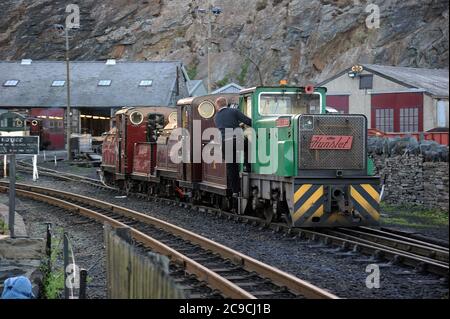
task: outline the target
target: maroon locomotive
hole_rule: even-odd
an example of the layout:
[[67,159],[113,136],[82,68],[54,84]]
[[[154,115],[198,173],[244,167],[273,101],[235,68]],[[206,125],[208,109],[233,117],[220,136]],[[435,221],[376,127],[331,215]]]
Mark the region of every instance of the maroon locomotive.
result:
[[102,163],[101,167],[104,180],[109,184],[123,188],[128,192],[134,187],[139,188],[139,191],[148,191],[141,188],[144,184],[147,187],[148,182],[154,181],[153,177],[156,164],[157,141],[158,137],[168,122],[171,113],[175,114],[173,108],[165,107],[148,107],[146,108],[125,108],[116,112],[115,117],[116,126],[106,134],[102,148]]
[[[179,101],[176,108],[158,107],[136,108],[124,108],[115,114],[116,127],[106,134],[103,144],[101,172],[106,183],[119,187],[128,192],[133,191],[147,194],[181,198],[199,202],[207,202],[217,207],[230,208],[230,190],[227,185],[226,169],[224,164],[215,162],[208,164],[202,161],[195,164],[193,160],[194,154],[193,143],[189,144],[191,158],[187,161],[174,161],[173,147],[179,140],[171,138],[174,128],[185,128],[190,136],[195,136],[193,124],[196,119],[200,122],[201,131],[197,132],[198,136],[203,136],[203,131],[214,126],[214,101],[219,97],[224,95],[231,104],[238,104],[239,95],[235,94],[222,94],[183,99]],[[211,139],[201,141],[202,146],[211,143]],[[182,157],[181,152],[174,157]],[[209,109],[211,116],[206,115]]]

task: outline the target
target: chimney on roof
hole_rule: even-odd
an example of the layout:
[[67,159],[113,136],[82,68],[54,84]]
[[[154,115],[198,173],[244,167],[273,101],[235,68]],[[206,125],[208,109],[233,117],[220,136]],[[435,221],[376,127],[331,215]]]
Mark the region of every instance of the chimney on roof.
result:
[[116,60],[114,59],[107,59],[106,64],[107,65],[116,65]]
[[32,61],[32,59],[22,59],[21,61],[21,65],[31,65]]

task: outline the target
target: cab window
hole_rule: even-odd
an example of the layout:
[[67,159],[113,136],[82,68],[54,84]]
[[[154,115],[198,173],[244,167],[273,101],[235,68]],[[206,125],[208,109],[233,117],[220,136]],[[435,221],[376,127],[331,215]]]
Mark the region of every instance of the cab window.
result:
[[252,116],[252,98],[251,96],[247,96],[246,98],[245,96],[245,101],[243,113],[248,117],[251,118]]
[[261,94],[260,98],[259,113],[262,115],[286,115],[320,113],[320,94],[272,94],[268,93],[266,94]]

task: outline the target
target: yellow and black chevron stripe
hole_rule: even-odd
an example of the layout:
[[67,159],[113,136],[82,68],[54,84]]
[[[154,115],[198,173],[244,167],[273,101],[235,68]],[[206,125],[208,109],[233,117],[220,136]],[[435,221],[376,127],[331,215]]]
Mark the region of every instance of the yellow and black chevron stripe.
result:
[[304,184],[298,188],[294,194],[294,213],[292,219],[294,225],[299,225],[303,224],[307,221],[313,217],[321,217],[324,213],[324,208],[325,200],[324,195],[324,185]]
[[363,184],[359,185],[354,185],[350,186],[350,194],[355,208],[362,216],[365,219],[378,221],[380,217],[379,210],[380,195],[377,187],[373,186],[369,184]]
[[[296,185],[296,190],[294,194],[294,210],[292,216],[293,225],[298,227],[343,226],[355,226],[355,222],[353,221],[353,217],[348,214],[330,213],[325,213],[326,197],[326,188],[330,187],[329,185],[311,184]],[[350,185],[350,200],[352,201],[354,209],[360,213],[362,220],[358,225],[376,225],[379,219],[379,195],[378,186],[368,184]],[[318,218],[319,222],[313,222],[313,218]]]

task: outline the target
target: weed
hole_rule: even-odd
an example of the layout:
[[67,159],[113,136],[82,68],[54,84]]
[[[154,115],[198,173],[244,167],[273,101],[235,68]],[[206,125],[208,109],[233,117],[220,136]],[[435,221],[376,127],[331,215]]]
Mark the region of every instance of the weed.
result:
[[8,227],[7,223],[5,223],[1,218],[0,220],[0,234],[4,235],[8,234]]
[[223,79],[216,82],[216,84],[218,87],[222,87],[228,84],[229,80],[229,75],[226,75]]
[[[41,270],[44,274],[43,287],[43,292],[44,298],[49,299],[57,299],[64,288],[64,273],[62,265],[56,266],[56,262],[62,254],[62,250],[61,246],[63,235],[61,234],[58,237],[60,241],[52,241],[52,244],[50,258],[50,263],[44,262],[43,262],[41,266]],[[62,233],[62,230],[56,230],[54,233]],[[50,269],[48,266],[50,264]]]
[[59,270],[57,271],[53,271],[49,273],[46,277],[44,281],[44,294],[46,299],[57,299],[60,295],[61,292],[64,288],[64,274],[63,270]]
[[383,218],[383,223],[388,224],[393,224],[416,228],[433,227],[448,227],[449,223],[449,217],[447,213],[441,211],[410,205],[392,205],[382,204],[381,209],[385,216]]
[[251,60],[247,59],[246,60],[242,66],[241,65],[241,70],[238,76],[237,77],[238,83],[243,86],[245,85],[245,81],[248,73],[248,70],[250,65],[250,61]]

